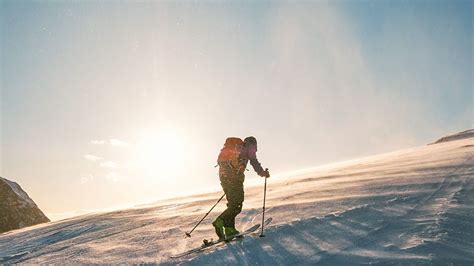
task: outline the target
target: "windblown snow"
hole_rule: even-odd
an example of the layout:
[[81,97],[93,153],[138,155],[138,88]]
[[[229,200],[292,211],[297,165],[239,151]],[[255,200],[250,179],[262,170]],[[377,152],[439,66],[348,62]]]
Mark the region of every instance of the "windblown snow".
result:
[[[173,255],[201,245],[201,239],[212,237],[214,233],[210,223],[226,205],[221,202],[189,239],[183,236],[204,215],[220,196],[220,192],[167,200],[145,207],[106,213],[86,215],[0,234],[0,263],[122,263],[244,265],[289,265],[327,264],[336,265],[379,263],[402,264],[474,264],[474,138],[470,136],[436,144],[376,156],[329,168],[325,168],[304,176],[280,179],[268,179],[267,204],[266,217],[272,217],[274,222],[264,229],[266,237],[259,238],[257,234],[248,236],[241,242],[224,243],[195,254],[178,259],[169,259]],[[238,216],[237,227],[244,229],[261,221],[262,186],[246,187],[246,198],[243,212]]]

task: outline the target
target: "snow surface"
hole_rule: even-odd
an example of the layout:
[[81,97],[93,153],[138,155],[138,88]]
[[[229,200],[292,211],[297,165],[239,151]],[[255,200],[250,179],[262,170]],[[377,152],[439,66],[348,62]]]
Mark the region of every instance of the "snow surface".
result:
[[[163,201],[150,206],[112,212],[86,215],[12,231],[0,235],[0,263],[128,263],[240,265],[308,265],[317,263],[323,265],[370,264],[474,264],[474,138],[466,138],[372,157],[336,167],[322,168],[308,175],[290,178],[268,179],[267,204],[266,217],[273,217],[273,222],[265,230],[266,237],[260,238],[256,235],[247,237],[241,242],[231,242],[179,259],[170,260],[170,256],[200,245],[201,239],[214,236],[210,223],[225,206],[223,201],[193,234],[191,239],[183,235],[202,217],[220,196],[221,192],[196,195]],[[261,221],[262,185],[254,187],[246,187],[246,198],[243,211],[238,217],[237,226],[243,229]]]

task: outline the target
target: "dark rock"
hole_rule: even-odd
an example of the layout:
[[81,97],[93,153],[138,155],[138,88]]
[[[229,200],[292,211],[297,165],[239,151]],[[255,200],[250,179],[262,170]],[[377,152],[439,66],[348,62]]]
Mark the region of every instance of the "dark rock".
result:
[[50,221],[21,187],[16,183],[0,177],[0,233],[33,225]]
[[432,144],[442,143],[445,142],[457,140],[472,138],[474,138],[474,129],[471,129],[464,131],[450,135],[444,137],[440,139],[439,139],[433,143]]

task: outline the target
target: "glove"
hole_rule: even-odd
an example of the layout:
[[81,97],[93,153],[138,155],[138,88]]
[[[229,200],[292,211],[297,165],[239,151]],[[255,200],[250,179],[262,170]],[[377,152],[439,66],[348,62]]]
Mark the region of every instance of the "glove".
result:
[[261,172],[258,174],[262,177],[268,178],[270,177],[270,173],[269,173],[268,169],[264,169],[266,170]]

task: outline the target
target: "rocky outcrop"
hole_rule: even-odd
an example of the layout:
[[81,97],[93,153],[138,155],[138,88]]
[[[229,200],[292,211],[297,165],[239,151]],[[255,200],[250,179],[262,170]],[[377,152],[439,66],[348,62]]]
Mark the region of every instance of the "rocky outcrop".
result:
[[0,177],[0,233],[20,228],[50,221],[21,187],[16,183]]
[[470,138],[474,138],[474,129],[470,129],[465,131],[464,131],[450,135],[444,137],[438,140],[431,144],[434,144],[451,141],[465,139]]

